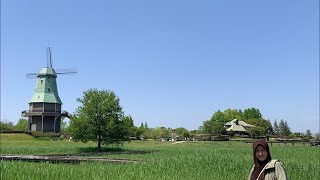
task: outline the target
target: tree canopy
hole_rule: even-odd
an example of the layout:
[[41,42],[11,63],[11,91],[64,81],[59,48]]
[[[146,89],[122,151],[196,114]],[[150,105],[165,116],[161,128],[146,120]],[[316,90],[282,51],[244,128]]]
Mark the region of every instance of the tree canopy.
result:
[[133,125],[133,121],[131,117],[125,116],[120,105],[120,99],[116,96],[114,92],[109,90],[104,90],[90,89],[84,92],[82,98],[77,98],[77,101],[82,104],[76,109],[76,113],[70,117],[70,131],[75,140],[78,140],[83,142],[92,141],[96,141],[98,146],[98,151],[102,150],[101,149],[101,144],[106,144],[114,143],[119,144],[126,140],[129,140],[130,127],[134,126]]
[[20,118],[17,124],[16,124],[14,129],[19,130],[28,130],[28,120],[23,118]]
[[290,135],[291,133],[291,131],[288,125],[287,121],[286,121],[282,119],[281,119],[278,125],[278,133],[281,135]]
[[11,130],[15,127],[14,126],[12,122],[8,122],[4,120],[1,120],[0,123],[0,130]]
[[259,109],[253,108],[247,108],[249,109],[245,109],[243,113],[243,118],[246,119],[257,119],[262,118],[262,116]]
[[215,135],[219,135],[227,133],[226,132],[226,128],[225,130],[223,122],[215,121],[211,120],[209,121],[205,121],[203,125],[203,130],[206,134],[207,133]]

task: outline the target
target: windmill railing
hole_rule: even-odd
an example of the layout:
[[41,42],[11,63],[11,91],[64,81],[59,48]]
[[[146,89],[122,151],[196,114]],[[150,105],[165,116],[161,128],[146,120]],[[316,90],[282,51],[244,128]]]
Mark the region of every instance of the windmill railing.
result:
[[45,111],[47,112],[40,111],[36,111],[24,110],[26,111],[22,111],[21,114],[22,117],[37,116],[55,116],[68,117],[71,115],[66,111]]

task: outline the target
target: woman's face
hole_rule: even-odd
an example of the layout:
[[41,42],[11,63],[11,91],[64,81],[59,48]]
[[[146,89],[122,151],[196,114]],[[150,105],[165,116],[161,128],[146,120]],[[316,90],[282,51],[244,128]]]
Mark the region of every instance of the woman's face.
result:
[[256,147],[255,154],[255,155],[259,161],[263,161],[266,160],[268,154],[266,150],[263,146],[259,145]]

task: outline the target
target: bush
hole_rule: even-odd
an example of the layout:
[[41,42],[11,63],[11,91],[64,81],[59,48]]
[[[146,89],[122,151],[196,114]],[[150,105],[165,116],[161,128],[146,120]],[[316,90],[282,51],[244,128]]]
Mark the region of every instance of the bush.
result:
[[220,136],[216,136],[212,139],[215,141],[229,141],[230,140],[228,135],[218,135]]
[[60,134],[58,133],[47,132],[35,131],[29,131],[28,134],[29,134],[36,138],[41,138],[45,137],[52,138],[59,138],[60,136]]
[[26,131],[22,130],[1,130],[0,132],[3,133],[26,133]]

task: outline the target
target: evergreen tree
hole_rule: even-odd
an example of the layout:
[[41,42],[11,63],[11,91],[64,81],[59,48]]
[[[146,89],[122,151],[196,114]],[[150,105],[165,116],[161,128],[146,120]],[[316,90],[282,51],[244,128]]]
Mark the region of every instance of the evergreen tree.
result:
[[278,135],[279,133],[279,127],[276,119],[275,119],[273,127],[274,134]]
[[281,119],[278,126],[278,131],[280,135],[285,135],[285,124],[283,119]]
[[274,134],[274,130],[269,119],[266,121],[268,121],[268,125],[269,123],[270,125],[268,129],[268,134],[271,135],[269,134]]
[[288,125],[287,121],[285,121],[282,119],[281,118],[279,125],[279,134],[284,135],[290,135],[291,133],[291,131]]
[[284,121],[284,133],[282,134],[286,135],[290,135],[291,133],[291,131],[287,122],[288,121]]

